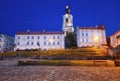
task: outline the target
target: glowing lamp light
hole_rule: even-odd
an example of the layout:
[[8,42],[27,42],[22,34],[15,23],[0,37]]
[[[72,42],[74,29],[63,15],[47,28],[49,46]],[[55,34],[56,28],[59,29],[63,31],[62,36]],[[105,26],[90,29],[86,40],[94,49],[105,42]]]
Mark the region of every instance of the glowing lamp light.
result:
[[70,7],[67,5],[66,8],[67,9]]
[[53,40],[52,37],[51,39],[50,37],[49,42],[51,42],[52,44]]
[[99,41],[99,36],[94,36],[93,40],[94,38],[94,41]]

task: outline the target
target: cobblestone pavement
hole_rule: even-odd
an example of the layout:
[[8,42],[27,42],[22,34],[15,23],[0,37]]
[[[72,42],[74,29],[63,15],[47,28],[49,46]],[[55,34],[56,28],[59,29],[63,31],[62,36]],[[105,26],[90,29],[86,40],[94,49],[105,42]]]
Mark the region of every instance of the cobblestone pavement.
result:
[[15,61],[13,64],[9,65],[3,65],[0,63],[1,64],[0,67],[0,81],[120,81],[120,68],[118,67],[91,67],[75,66],[20,66],[14,65]]

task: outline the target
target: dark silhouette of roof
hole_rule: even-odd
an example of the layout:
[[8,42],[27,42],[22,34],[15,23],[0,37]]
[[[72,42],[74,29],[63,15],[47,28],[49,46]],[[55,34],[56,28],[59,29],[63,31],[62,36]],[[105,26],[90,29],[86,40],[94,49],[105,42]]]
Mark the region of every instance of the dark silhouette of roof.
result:
[[99,30],[97,29],[101,30],[105,30],[104,27],[104,25],[99,25],[96,27],[78,27],[81,29],[90,29],[95,30],[93,29],[97,30],[95,29]]
[[64,34],[64,32],[45,32],[33,31],[28,31],[30,32],[27,31],[25,32],[17,32],[16,35],[37,35],[41,34],[39,35],[43,34],[44,36],[44,34],[48,35],[55,34]]

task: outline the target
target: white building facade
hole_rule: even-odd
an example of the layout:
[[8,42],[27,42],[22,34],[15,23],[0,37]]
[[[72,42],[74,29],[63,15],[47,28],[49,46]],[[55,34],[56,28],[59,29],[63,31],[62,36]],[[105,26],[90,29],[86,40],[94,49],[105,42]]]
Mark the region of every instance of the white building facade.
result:
[[64,49],[65,48],[64,44],[65,46],[64,41],[64,32],[17,32],[15,36],[15,45],[16,45],[14,50],[24,50],[39,49],[44,50],[59,49]]
[[120,45],[120,30],[116,32],[108,38],[110,38],[110,47],[116,48],[117,47]]
[[64,16],[63,14],[63,28],[62,29],[66,37],[67,32],[68,33],[73,33],[74,32],[73,21],[73,17],[70,13],[70,10],[68,4],[66,7],[66,12]]
[[106,45],[106,35],[105,30],[103,25],[100,25],[96,27],[83,27],[77,28],[76,35],[77,33],[77,38],[76,36],[77,42],[77,46],[80,47],[92,47],[90,46],[101,47],[102,45]]
[[9,36],[4,34],[0,34],[0,52],[2,52],[13,51],[14,45],[14,39],[13,38]]

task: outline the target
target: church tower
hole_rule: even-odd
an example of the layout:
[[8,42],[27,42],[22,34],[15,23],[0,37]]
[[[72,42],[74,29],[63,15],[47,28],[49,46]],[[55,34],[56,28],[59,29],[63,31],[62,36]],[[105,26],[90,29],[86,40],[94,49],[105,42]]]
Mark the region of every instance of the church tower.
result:
[[63,14],[63,28],[62,29],[66,36],[67,33],[71,33],[74,32],[73,21],[73,17],[70,13],[70,10],[68,5],[66,5],[66,12],[64,16]]

